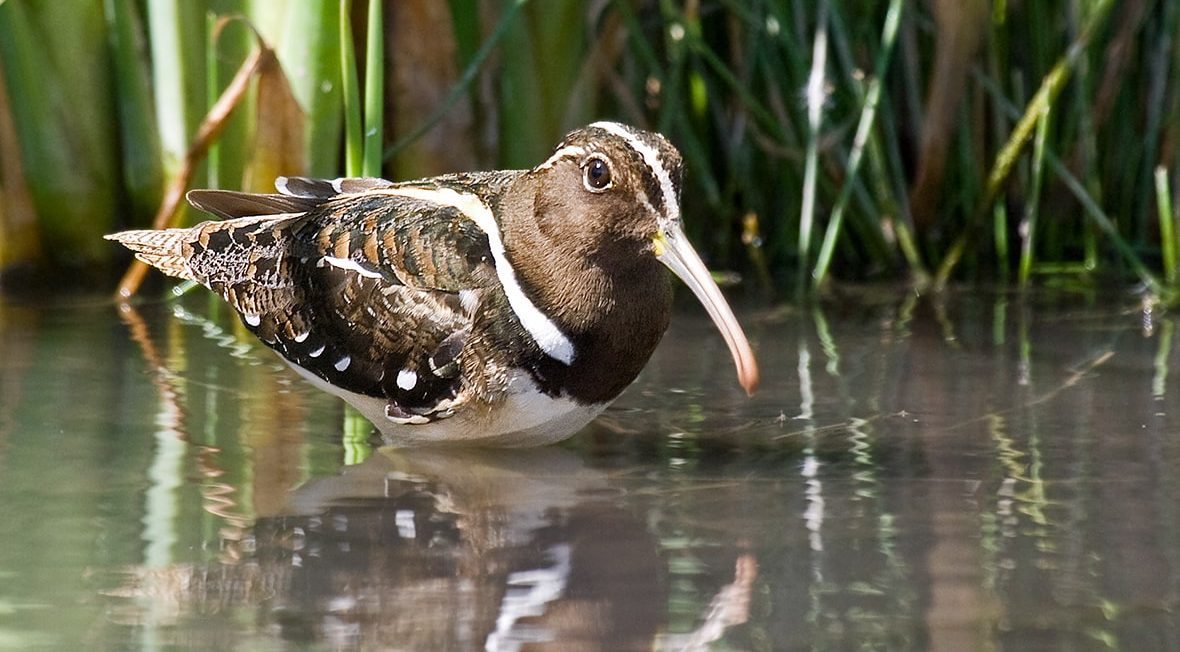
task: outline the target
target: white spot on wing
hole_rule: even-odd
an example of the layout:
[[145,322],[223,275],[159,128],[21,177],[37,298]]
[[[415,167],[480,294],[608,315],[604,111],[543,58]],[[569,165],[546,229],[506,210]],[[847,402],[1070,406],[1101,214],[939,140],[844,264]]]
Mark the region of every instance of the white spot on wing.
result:
[[260,315],[256,314],[244,314],[243,318],[246,324],[252,327],[256,327],[260,325],[261,320]]
[[370,278],[382,278],[379,273],[363,268],[361,265],[352,259],[329,256],[323,256],[322,261],[334,267],[345,270],[352,271],[363,277]]
[[309,356],[313,358],[319,357],[324,351],[325,347],[323,344],[316,349],[310,352]]
[[416,373],[408,369],[403,369],[399,371],[396,381],[398,387],[403,390],[410,391],[416,386],[418,378]]
[[574,355],[574,345],[547,316],[538,309],[526,295],[518,282],[513,268],[508,260],[498,225],[489,207],[475,195],[456,191],[448,188],[431,189],[410,187],[390,189],[382,192],[392,195],[408,197],[453,207],[472,220],[487,235],[498,278],[514,313],[534,340],[547,355],[568,365],[572,362]]
[[295,335],[293,339],[297,343],[302,343],[307,339],[309,335],[309,331],[305,331]]
[[345,371],[350,365],[351,361],[351,356],[346,355],[340,359],[333,365],[337,370],[341,372]]
[[460,304],[463,311],[468,314],[473,314],[478,306],[479,302],[479,295],[475,290],[465,289],[459,291]]

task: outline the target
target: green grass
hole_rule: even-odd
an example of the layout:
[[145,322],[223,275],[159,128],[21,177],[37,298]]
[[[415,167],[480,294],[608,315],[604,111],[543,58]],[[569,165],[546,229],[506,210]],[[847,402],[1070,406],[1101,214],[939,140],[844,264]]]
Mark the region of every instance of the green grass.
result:
[[[21,174],[0,176],[0,197],[31,196],[38,219],[31,224],[0,210],[0,231],[8,242],[40,242],[0,261],[42,258],[52,267],[74,268],[103,262],[120,253],[97,238],[116,226],[145,224],[205,110],[253,45],[247,30],[220,17],[243,16],[278,53],[290,90],[302,113],[302,172],[315,175],[378,174],[426,133],[449,132],[421,144],[464,152],[478,167],[518,167],[538,162],[566,130],[596,119],[616,119],[663,132],[682,148],[688,173],[683,200],[687,229],[713,268],[736,271],[781,295],[825,290],[832,282],[870,280],[948,283],[1015,281],[1023,288],[1058,275],[1083,283],[1134,280],[1166,299],[1178,288],[1175,222],[1180,116],[1180,0],[1116,5],[1113,0],[926,4],[889,0],[641,2],[505,1],[486,12],[473,0],[428,4],[452,30],[436,33],[438,55],[401,47],[387,28],[396,20],[419,20],[412,11],[365,0],[322,3],[199,0],[143,4],[120,0],[44,3],[0,2],[0,53]],[[236,115],[196,183],[235,187],[271,168],[256,163],[256,134],[267,126],[255,91]],[[453,74],[420,82],[443,89],[436,107],[408,127],[390,131],[386,104],[404,80],[443,68],[422,65],[421,56],[451,56]]]
[[[108,126],[117,124],[114,98],[108,90],[112,85],[102,4],[89,2],[73,11],[59,11],[56,3],[8,2],[0,3],[0,57],[19,154],[13,158],[21,162],[26,189],[7,189],[7,175],[0,183],[4,193],[28,193],[36,208],[43,258],[53,265],[69,265],[76,260],[98,259],[108,255],[100,237],[114,225],[119,162],[117,133]],[[94,54],[79,60],[69,54],[76,49]],[[85,111],[85,119],[79,119],[78,107]]]

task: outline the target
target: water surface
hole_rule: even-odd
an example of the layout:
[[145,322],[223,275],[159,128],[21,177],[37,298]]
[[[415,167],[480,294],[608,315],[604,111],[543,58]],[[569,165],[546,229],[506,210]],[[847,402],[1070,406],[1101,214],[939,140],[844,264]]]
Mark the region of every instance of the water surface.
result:
[[124,311],[102,300],[0,306],[0,649],[425,649],[898,650],[1180,650],[1180,479],[1180,382],[1175,317],[1144,309],[1136,297],[1125,293],[949,294],[938,298],[878,290],[848,291],[815,307],[756,307],[738,311],[762,364],[763,389],[749,400],[737,384],[725,347],[700,309],[686,304],[644,374],[604,416],[565,445],[527,451],[387,450],[336,400],[311,388],[241,332],[202,294]]

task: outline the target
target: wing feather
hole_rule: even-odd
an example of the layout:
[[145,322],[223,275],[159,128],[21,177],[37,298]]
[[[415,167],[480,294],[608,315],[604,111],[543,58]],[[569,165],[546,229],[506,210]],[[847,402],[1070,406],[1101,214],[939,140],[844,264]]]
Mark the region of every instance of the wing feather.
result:
[[211,189],[209,190],[192,190],[187,193],[186,198],[196,208],[226,219],[254,216],[306,212],[323,203],[323,198],[300,197],[278,194],[255,194]]
[[[432,200],[422,189],[446,188],[476,195],[486,202],[494,202],[519,172],[462,173],[396,185],[381,179],[337,179],[279,178],[276,194],[254,194],[216,190],[194,190],[187,195],[193,205],[225,220],[204,222],[188,229],[126,232],[110,236],[136,251],[139,257],[171,274],[197,280],[225,298],[253,333],[293,364],[343,390],[387,400],[387,417],[398,423],[423,423],[450,415],[474,395],[485,402],[506,392],[505,361],[495,357],[511,347],[496,346],[487,338],[504,336],[494,327],[500,310],[511,310],[498,283],[487,233],[459,207]],[[400,187],[416,189],[413,197],[395,192]]]
[[[422,423],[451,415],[473,391],[487,395],[489,379],[473,372],[485,361],[470,359],[470,337],[482,297],[497,283],[486,233],[457,209],[416,198],[370,191],[391,186],[380,180],[337,180],[328,183],[292,177],[279,184],[279,195],[252,195],[219,191],[196,192],[193,203],[215,214],[239,218],[195,226],[184,256],[197,279],[218,293],[240,312],[247,327],[292,363],[344,390],[387,399],[387,417],[398,423]],[[257,211],[284,212],[270,217],[240,217]]]

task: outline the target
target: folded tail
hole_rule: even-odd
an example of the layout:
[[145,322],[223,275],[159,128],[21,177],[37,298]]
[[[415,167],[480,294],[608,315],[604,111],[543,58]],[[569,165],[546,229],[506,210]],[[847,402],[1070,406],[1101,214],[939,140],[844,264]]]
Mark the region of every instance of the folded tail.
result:
[[167,275],[188,280],[196,280],[182,251],[184,243],[191,237],[191,229],[178,228],[161,230],[134,230],[121,232],[104,236],[105,239],[117,241],[135,253],[136,258],[158,269]]
[[[275,182],[280,194],[257,194],[217,190],[192,190],[186,196],[193,206],[224,219],[224,221],[204,222],[188,229],[142,230],[126,231],[105,236],[109,240],[117,241],[132,250],[138,259],[171,276],[201,282],[239,280],[246,264],[275,251],[254,252],[251,256],[237,257],[238,266],[211,259],[194,261],[193,257],[212,247],[214,255],[222,248],[244,247],[261,232],[268,231],[304,214],[341,193],[355,193],[391,185],[387,180],[361,178],[326,181],[299,177],[281,177]],[[218,231],[233,236],[210,241]]]

